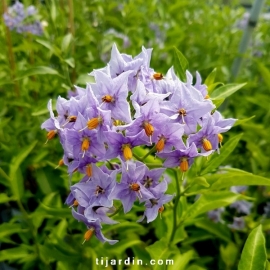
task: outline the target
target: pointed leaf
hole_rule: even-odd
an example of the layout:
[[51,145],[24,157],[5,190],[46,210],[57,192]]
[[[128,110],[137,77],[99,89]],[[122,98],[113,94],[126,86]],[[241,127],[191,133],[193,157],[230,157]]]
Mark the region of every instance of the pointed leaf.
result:
[[245,123],[249,121],[254,118],[255,118],[255,115],[252,116],[248,118],[243,119],[239,119],[235,122],[234,126],[240,125]]
[[174,48],[174,66],[175,70],[178,74],[181,80],[186,81],[186,73],[185,73],[188,68],[188,62],[187,60],[181,52],[175,47]]
[[200,196],[200,198],[193,204],[188,208],[186,216],[190,217],[188,218],[193,218],[201,214],[214,209],[221,207],[226,206],[232,203],[238,199],[241,198],[241,195],[228,191],[215,191],[217,192],[206,193]]
[[205,80],[204,85],[205,83],[208,87],[214,83],[216,75],[216,71],[217,71],[215,67],[214,70],[209,74]]
[[218,88],[213,91],[211,95],[211,99],[214,100],[226,98],[234,93],[240,89],[247,84],[245,83],[241,84],[228,84]]
[[56,75],[60,77],[64,77],[60,75],[57,70],[54,69],[46,66],[38,66],[36,67],[30,68],[23,72],[19,74],[17,80],[23,79],[23,78],[35,75],[48,75],[48,74],[52,75]]
[[266,266],[267,256],[266,257],[265,239],[262,230],[261,225],[259,225],[259,226],[253,229],[249,235],[247,239],[242,252],[240,261],[238,266],[238,270],[264,270]]
[[259,185],[270,186],[270,179],[261,176],[250,174],[252,173],[234,173],[236,174],[231,174],[228,176],[226,176],[226,175],[218,179],[211,187],[211,189],[220,189],[233,186],[242,185]]

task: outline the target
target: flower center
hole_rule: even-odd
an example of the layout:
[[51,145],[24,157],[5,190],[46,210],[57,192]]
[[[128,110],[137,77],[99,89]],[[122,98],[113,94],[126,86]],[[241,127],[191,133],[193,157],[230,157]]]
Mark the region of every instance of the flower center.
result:
[[105,190],[103,188],[98,185],[96,188],[95,193],[96,197],[97,196],[100,194],[106,193],[105,192]]
[[133,191],[139,192],[140,191],[140,187],[138,183],[134,183],[130,184],[130,189]]
[[133,156],[132,151],[130,145],[131,144],[123,144],[122,147],[123,155],[125,159],[126,160],[130,160],[132,157]]
[[163,78],[164,77],[162,73],[154,73],[153,76],[154,79],[157,80],[162,80]]
[[186,172],[188,170],[189,166],[188,162],[188,158],[184,157],[180,159],[180,168],[181,172]]
[[186,110],[183,108],[182,108],[178,110],[178,112],[182,119],[183,123],[184,125],[185,123],[184,116],[188,115],[187,114]]
[[148,176],[147,175],[145,179],[143,179],[143,184],[146,188],[150,188],[151,187],[153,183],[153,179]]
[[106,95],[102,97],[102,102],[104,102],[109,103],[114,102],[114,98],[113,97],[109,95]]
[[210,141],[206,138],[203,138],[202,141],[202,145],[205,151],[209,151],[212,150],[212,145]]

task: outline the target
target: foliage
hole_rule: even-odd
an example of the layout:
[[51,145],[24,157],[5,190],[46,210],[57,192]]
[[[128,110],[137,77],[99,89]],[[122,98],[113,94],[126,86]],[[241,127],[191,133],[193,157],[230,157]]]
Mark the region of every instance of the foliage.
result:
[[[270,189],[269,85],[270,62],[267,56],[270,41],[269,34],[269,25],[262,15],[254,34],[251,46],[244,56],[244,65],[238,77],[232,82],[230,71],[243,31],[237,26],[246,10],[236,1],[217,1],[211,0],[199,5],[196,0],[166,1],[71,1],[36,1],[24,0],[25,5],[35,4],[40,20],[46,22],[43,35],[21,34],[7,30],[1,17],[0,32],[0,68],[0,148],[1,152],[0,169],[0,267],[6,270],[8,266],[19,269],[102,269],[96,263],[96,258],[123,259],[135,257],[144,261],[174,259],[174,266],[159,265],[143,267],[146,269],[237,269],[264,269],[264,263],[268,265],[270,219],[267,211]],[[114,218],[121,223],[112,226],[103,225],[103,233],[109,238],[122,239],[115,245],[102,244],[95,238],[82,245],[85,226],[72,218],[71,211],[64,203],[69,193],[70,180],[64,168],[55,169],[62,156],[62,150],[58,142],[53,140],[45,144],[46,136],[39,126],[48,117],[47,102],[51,97],[54,101],[60,95],[65,97],[74,84],[83,87],[93,79],[87,73],[105,65],[109,60],[111,47],[115,41],[122,52],[136,56],[142,46],[154,48],[151,66],[164,74],[173,64],[181,77],[187,67],[192,74],[199,71],[208,87],[210,96],[225,116],[239,119],[234,128],[224,136],[224,144],[218,156],[217,152],[208,158],[198,158],[185,176],[185,182],[175,168],[166,170],[172,179],[168,193],[175,193],[180,183],[180,192],[171,203],[167,205],[162,217],[151,223],[136,223],[143,210],[141,204],[136,204],[134,210],[125,215],[120,210]],[[231,205],[242,200],[252,202],[251,212],[246,215],[239,214]],[[222,207],[221,222],[214,223],[208,212]],[[235,227],[234,218],[241,218],[245,223],[243,229]],[[248,186],[244,192],[232,192],[231,186]],[[254,257],[262,264],[256,268],[249,263]],[[137,150],[137,155],[141,157],[147,154],[147,149]],[[156,161],[150,154],[145,160],[148,165]],[[1,11],[13,3],[2,1]],[[71,183],[76,183],[81,177],[75,173]],[[125,269],[124,264],[115,266],[106,269]],[[135,263],[130,269],[143,269]]]

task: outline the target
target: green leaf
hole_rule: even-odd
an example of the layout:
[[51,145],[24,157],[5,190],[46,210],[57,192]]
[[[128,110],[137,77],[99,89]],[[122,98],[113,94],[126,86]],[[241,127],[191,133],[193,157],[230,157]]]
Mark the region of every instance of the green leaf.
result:
[[[174,254],[179,254],[179,250],[168,245],[168,239],[165,239],[163,236],[163,238],[151,245],[147,247],[146,248],[146,249],[149,253],[150,254],[152,259],[153,259],[157,262],[159,260],[161,260],[165,261],[170,259],[173,253]],[[166,265],[165,264],[163,265],[156,265],[152,268],[155,270],[161,270],[166,269]],[[169,262],[168,260],[168,264],[169,266]]]
[[[7,249],[0,251],[0,261],[8,261],[21,259],[32,255],[30,253],[33,248],[29,247],[25,245],[21,245],[18,247]],[[33,254],[33,251],[32,252]]]
[[241,197],[241,195],[228,191],[216,191],[214,192],[202,194],[199,199],[193,204],[188,208],[186,216],[190,218],[193,218],[201,214],[214,209],[221,207],[226,206],[232,203]]
[[262,76],[264,81],[270,91],[270,80],[269,82],[270,75],[270,71],[264,64],[257,62],[258,69],[260,72]]
[[35,75],[48,75],[48,74],[52,75],[56,75],[60,77],[64,77],[63,76],[59,74],[57,70],[51,68],[46,66],[39,66],[31,68],[30,68],[25,71],[21,72],[16,80],[20,80],[26,77],[32,76]]
[[70,67],[74,68],[75,67],[75,63],[74,58],[69,58],[64,60]]
[[196,254],[194,250],[190,250],[182,254],[178,255],[174,257],[174,261],[173,265],[169,265],[168,270],[175,270],[173,269],[181,270],[185,270],[186,268],[186,267],[191,260],[199,256],[196,255]]
[[207,77],[204,82],[208,87],[214,83],[216,75],[216,68],[214,68],[214,69]]
[[21,163],[22,163],[34,148],[38,141],[34,141],[33,143],[28,146],[24,147],[19,153],[19,154],[12,158],[9,169],[10,169],[9,176],[11,184],[12,193],[17,199],[21,197],[23,193],[23,179],[20,168]]
[[222,85],[223,87],[224,83],[220,82],[215,82],[217,83],[214,83],[208,86],[207,89],[209,95],[211,95],[211,94],[218,85]]
[[238,266],[238,270],[264,270],[266,266],[267,256],[266,257],[265,239],[262,230],[261,225],[259,225],[259,226],[253,229],[249,235],[247,239],[242,252],[240,261]]
[[44,40],[38,39],[35,41],[37,42],[45,47],[50,50],[51,53],[56,55],[56,56],[60,58],[58,59],[62,59],[61,54],[61,50],[55,46],[48,42]]
[[50,7],[51,5],[51,17],[54,24],[55,24],[57,16],[57,11],[56,7],[55,0],[52,0],[51,3]]
[[230,242],[225,246],[221,245],[220,248],[220,254],[223,261],[227,267],[227,269],[232,269],[233,265],[235,265],[236,259],[238,258],[238,254],[239,252],[238,248],[236,244],[232,242]]
[[186,81],[186,71],[188,68],[188,62],[187,60],[181,52],[175,47],[174,48],[174,67],[176,72],[182,81]]
[[212,92],[211,97],[212,100],[216,100],[226,98],[234,93],[240,89],[247,84],[245,83],[241,84],[228,84],[223,86],[216,89]]
[[239,119],[235,122],[234,126],[240,125],[245,123],[249,121],[255,117],[255,115],[252,116],[248,118],[243,119]]
[[14,200],[14,198],[12,197],[8,197],[5,193],[1,193],[0,196],[0,204],[3,203],[4,203]]
[[202,177],[196,177],[194,178],[192,183],[198,184],[198,185],[206,187],[208,187],[211,185],[207,182],[206,178]]
[[71,33],[69,33],[63,38],[61,48],[62,52],[66,52],[67,51],[69,46],[70,46],[71,40],[72,42],[73,37]]
[[270,179],[261,176],[250,174],[252,173],[234,173],[236,174],[231,174],[228,176],[223,176],[216,181],[211,187],[211,189],[220,189],[229,187],[233,186],[244,185],[261,185],[270,186]]
[[27,231],[26,229],[22,229],[22,226],[23,225],[19,224],[4,223],[0,225],[0,239],[2,239],[13,234]]
[[44,212],[46,214],[50,216],[55,217],[60,219],[61,218],[65,218],[70,217],[72,216],[71,211],[70,209],[66,208],[58,208],[50,207],[46,205],[41,202],[40,204],[41,208]]
[[195,226],[199,228],[201,228],[211,233],[221,239],[229,243],[231,240],[230,232],[226,226],[222,224],[212,222],[212,221],[205,219],[203,220],[202,220],[195,222]]
[[225,99],[223,97],[222,99],[212,100],[214,105],[216,106],[216,109],[223,103]]
[[222,163],[233,151],[236,147],[240,140],[243,134],[239,134],[230,139],[220,150],[220,154],[217,154],[216,152],[215,156],[213,156],[209,162],[207,167],[201,172],[201,176],[202,175],[206,174],[219,167]]

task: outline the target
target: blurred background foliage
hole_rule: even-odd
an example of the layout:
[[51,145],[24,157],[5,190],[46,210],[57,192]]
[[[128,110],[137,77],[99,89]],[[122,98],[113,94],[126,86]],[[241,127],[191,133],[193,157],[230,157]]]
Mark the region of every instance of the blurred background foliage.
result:
[[[174,254],[177,265],[167,269],[236,269],[243,243],[253,225],[259,218],[270,195],[270,189],[263,187],[251,187],[248,194],[257,200],[248,221],[249,226],[242,232],[212,226],[209,221],[186,224],[187,229],[178,230],[174,249],[159,241],[155,244],[156,240],[167,238],[171,226],[172,212],[169,205],[162,218],[150,224],[136,224],[137,214],[142,210],[139,206],[126,215],[119,214],[116,219],[122,223],[109,227],[104,225],[104,234],[110,238],[122,240],[114,246],[104,245],[93,238],[89,243],[81,246],[85,226],[72,218],[70,210],[63,204],[69,192],[69,180],[65,168],[55,169],[62,156],[62,148],[56,139],[45,144],[46,132],[40,129],[41,123],[48,118],[47,103],[50,98],[54,100],[60,95],[65,97],[74,84],[83,87],[93,79],[88,75],[92,70],[105,66],[109,59],[112,43],[116,43],[120,52],[137,55],[143,46],[153,49],[151,65],[156,71],[165,73],[173,65],[173,46],[177,47],[188,59],[190,72],[199,71],[204,80],[215,67],[217,71],[216,82],[232,83],[231,65],[238,54],[238,48],[246,23],[245,16],[252,1],[220,0],[197,1],[145,0],[122,1],[96,0],[50,0],[38,1],[24,0],[24,6],[35,5],[39,12],[39,18],[45,26],[43,36],[35,36],[27,33],[19,34],[6,28],[1,17],[0,32],[0,226],[0,269],[103,269],[95,264],[95,257],[124,258],[129,256],[147,260],[160,256],[153,252],[164,248],[165,258]],[[270,6],[267,0],[255,30],[248,50],[243,56],[244,62],[239,74],[233,81],[240,83],[247,82],[246,86],[229,98],[221,108],[224,116],[241,119],[254,118],[233,128],[225,137],[225,142],[237,134],[244,133],[233,153],[222,164],[266,177],[270,177],[270,129],[269,124],[270,110],[270,60],[269,56],[270,42]],[[1,8],[2,13],[14,2],[3,0]],[[263,231],[270,231],[269,220]],[[190,202],[183,197],[182,206]],[[129,269],[141,269],[138,265]],[[150,245],[157,245],[152,251]],[[123,265],[116,269],[125,269]],[[71,180],[76,182],[76,176]]]

